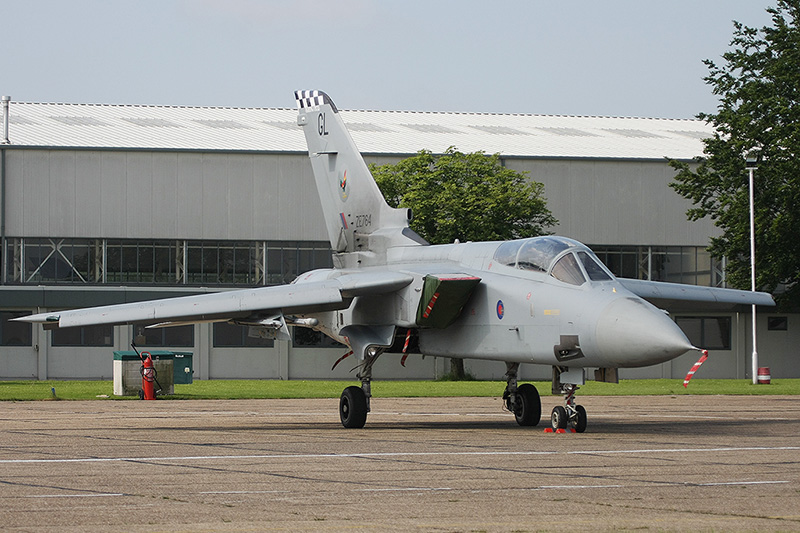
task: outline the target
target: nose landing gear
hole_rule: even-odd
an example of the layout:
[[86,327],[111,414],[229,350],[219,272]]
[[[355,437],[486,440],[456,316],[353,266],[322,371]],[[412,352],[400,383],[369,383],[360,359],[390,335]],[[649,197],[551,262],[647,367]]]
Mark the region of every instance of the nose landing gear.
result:
[[585,408],[580,405],[576,405],[574,395],[579,387],[571,384],[562,384],[563,389],[562,393],[565,394],[565,406],[555,406],[551,414],[551,426],[554,430],[561,429],[565,429],[571,426],[577,433],[581,433],[585,431],[587,426],[587,417]]
[[578,433],[583,433],[587,426],[587,415],[584,407],[575,403],[575,393],[584,382],[584,376],[583,369],[570,369],[562,367],[553,367],[553,373],[552,390],[553,394],[564,394],[564,406],[555,406],[551,414],[551,426],[553,430],[572,428]]

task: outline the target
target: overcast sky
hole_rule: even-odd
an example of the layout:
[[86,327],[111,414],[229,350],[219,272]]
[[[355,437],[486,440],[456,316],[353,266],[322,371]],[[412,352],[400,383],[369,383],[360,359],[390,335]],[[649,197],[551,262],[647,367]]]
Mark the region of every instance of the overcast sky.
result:
[[717,59],[729,48],[734,20],[760,28],[771,21],[765,9],[773,0],[492,0],[130,0],[0,0],[3,53],[0,92],[17,101],[258,107],[294,107],[294,89],[324,89],[342,109],[358,109],[485,112],[688,118],[715,109],[715,98],[702,79],[707,72],[702,59]]

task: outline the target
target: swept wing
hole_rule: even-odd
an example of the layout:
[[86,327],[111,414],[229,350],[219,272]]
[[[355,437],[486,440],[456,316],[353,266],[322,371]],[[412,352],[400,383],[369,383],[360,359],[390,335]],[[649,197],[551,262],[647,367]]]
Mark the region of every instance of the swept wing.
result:
[[194,323],[273,315],[277,313],[293,313],[300,314],[347,308],[354,297],[371,294],[384,294],[393,292],[409,284],[414,277],[402,273],[385,271],[378,272],[344,273],[331,278],[318,281],[298,282],[288,285],[238,290],[216,293],[72,310],[50,312],[21,317],[15,320],[42,324],[47,329],[92,325],[138,323],[167,325],[178,323]]
[[660,307],[680,308],[682,303],[691,303],[691,310],[717,310],[732,309],[738,306],[748,305],[776,306],[771,294],[760,292],[689,285],[633,279],[618,278],[619,282],[627,289],[638,296]]

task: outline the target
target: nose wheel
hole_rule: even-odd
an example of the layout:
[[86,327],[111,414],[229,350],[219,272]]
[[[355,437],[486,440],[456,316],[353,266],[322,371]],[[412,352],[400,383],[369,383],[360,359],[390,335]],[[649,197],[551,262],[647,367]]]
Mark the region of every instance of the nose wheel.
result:
[[571,426],[574,428],[576,433],[581,433],[585,432],[587,425],[587,415],[584,407],[577,404],[571,412],[565,406],[555,406],[551,414],[551,426],[554,430],[561,429],[566,429]]
[[553,430],[572,428],[578,433],[585,432],[587,425],[587,416],[585,408],[583,406],[575,404],[575,393],[579,388],[576,384],[559,383],[560,391],[565,396],[564,401],[564,406],[558,406],[554,407],[551,413],[551,426]]

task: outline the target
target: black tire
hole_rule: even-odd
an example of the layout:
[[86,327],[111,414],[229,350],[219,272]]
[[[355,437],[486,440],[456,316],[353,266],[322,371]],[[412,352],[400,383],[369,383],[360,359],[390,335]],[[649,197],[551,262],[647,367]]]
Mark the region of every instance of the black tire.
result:
[[533,385],[525,383],[519,386],[517,390],[517,398],[514,412],[517,423],[521,426],[536,426],[539,422],[541,418],[541,403],[538,391]]
[[577,433],[581,433],[585,432],[587,425],[587,416],[586,411],[584,407],[580,405],[576,405],[575,408],[577,415],[575,425],[575,429]]
[[551,415],[551,425],[554,430],[561,429],[566,429],[568,424],[568,416],[566,410],[563,406],[557,406],[553,408]]
[[361,387],[355,386],[348,386],[342,393],[340,398],[339,409],[340,417],[342,424],[345,428],[363,428],[366,422],[367,414],[367,401],[366,396]]

